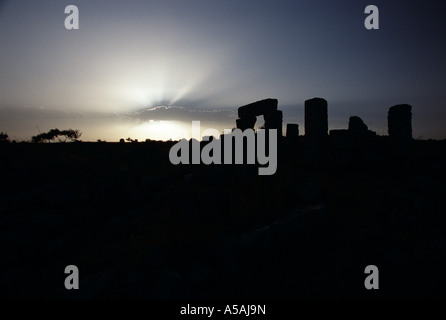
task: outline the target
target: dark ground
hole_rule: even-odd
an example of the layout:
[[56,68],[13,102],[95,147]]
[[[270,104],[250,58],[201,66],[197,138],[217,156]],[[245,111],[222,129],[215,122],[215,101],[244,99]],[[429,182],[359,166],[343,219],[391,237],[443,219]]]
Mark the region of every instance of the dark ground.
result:
[[[446,194],[446,141],[414,141],[412,150],[403,155],[395,153],[385,138],[378,138],[372,143],[341,146],[332,141],[329,148],[317,161],[309,156],[302,142],[283,145],[280,168],[274,176],[258,176],[256,167],[249,166],[172,166],[167,155],[173,143],[165,142],[127,143],[1,144],[0,225],[0,296],[4,298],[74,299],[119,298],[179,299],[249,298],[256,299],[335,298],[446,298],[446,212],[444,203]],[[76,265],[80,271],[80,291],[67,291],[64,286],[66,265]],[[380,290],[368,291],[364,287],[366,265],[377,265],[380,271]]]

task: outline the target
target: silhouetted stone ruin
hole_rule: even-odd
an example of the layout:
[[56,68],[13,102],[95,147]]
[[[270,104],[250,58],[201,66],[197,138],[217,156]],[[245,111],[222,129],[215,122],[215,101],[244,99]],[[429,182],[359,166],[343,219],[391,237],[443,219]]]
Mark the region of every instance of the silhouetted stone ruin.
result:
[[[305,158],[307,162],[317,164],[320,159],[323,162],[329,148],[328,139],[330,135],[330,142],[335,146],[345,148],[355,148],[363,146],[376,140],[377,137],[376,132],[370,130],[361,118],[357,116],[351,116],[349,119],[348,129],[337,129],[328,131],[328,104],[325,99],[316,97],[305,101],[305,136],[304,140],[305,150]],[[254,129],[257,120],[257,116],[263,115],[265,120],[264,129],[276,129],[278,132],[278,137],[282,137],[282,131],[283,115],[282,111],[278,110],[278,99],[266,99],[243,106],[238,109],[238,116],[240,118],[236,120],[237,128],[243,131],[247,129]],[[404,153],[409,150],[412,139],[412,106],[405,104],[390,107],[388,115],[388,129],[392,150]],[[299,124],[287,124],[286,133],[286,139],[296,145],[299,144]]]
[[280,110],[278,110],[273,112],[264,114],[265,124],[265,129],[277,129],[277,135],[278,137],[282,137],[282,132],[283,112]]
[[264,100],[259,101],[243,106],[239,107],[238,112],[238,114],[239,118],[243,119],[245,118],[254,117],[266,114],[271,113],[278,110],[278,100],[276,99],[266,99]]
[[297,124],[287,124],[286,137],[287,139],[292,140],[297,140],[299,136],[299,125]]
[[401,105],[397,105],[389,108],[388,117],[388,131],[389,137],[393,140],[403,141],[407,141],[412,139],[412,107],[406,103]]
[[283,115],[282,111],[278,110],[278,99],[267,99],[259,101],[240,107],[238,110],[239,119],[236,120],[237,128],[243,130],[250,129],[254,129],[256,121],[256,117],[262,115],[264,116],[265,123],[264,125],[265,129],[277,129],[278,133],[278,137],[282,137],[282,127]]
[[253,129],[255,125],[256,121],[256,117],[254,116],[252,117],[246,117],[238,119],[236,121],[237,128],[242,130],[243,131],[247,129]]
[[326,100],[321,98],[314,98],[309,100],[305,101],[305,136],[307,141],[309,140],[313,142],[324,139],[328,136],[328,105]]
[[407,104],[402,104],[400,105],[396,105],[390,108],[388,112],[388,132],[391,144],[394,152],[407,153],[410,149],[411,144],[412,140],[412,107]]
[[366,135],[368,132],[368,128],[367,126],[360,117],[355,116],[351,116],[349,120],[349,127],[348,129],[351,134],[359,136]]
[[328,105],[326,100],[321,98],[315,98],[305,101],[305,154],[305,158],[307,162],[317,165],[325,161],[327,151],[328,135]]
[[349,118],[349,127],[348,131],[351,137],[355,138],[359,138],[361,139],[367,137],[374,137],[376,136],[376,132],[369,130],[367,126],[360,117],[354,116]]
[[331,142],[335,147],[346,148],[354,148],[362,146],[371,139],[376,138],[376,132],[369,130],[367,126],[360,117],[356,116],[349,117],[349,123],[348,130],[340,129],[330,130],[330,138]]

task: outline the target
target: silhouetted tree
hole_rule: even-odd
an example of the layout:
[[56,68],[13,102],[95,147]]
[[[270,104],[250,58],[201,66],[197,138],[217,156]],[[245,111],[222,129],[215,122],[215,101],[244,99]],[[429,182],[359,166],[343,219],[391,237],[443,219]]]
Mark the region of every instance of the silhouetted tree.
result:
[[130,137],[126,139],[128,142],[134,143],[138,143],[138,139],[131,139]]
[[62,143],[69,141],[72,142],[77,141],[77,139],[83,134],[78,130],[69,129],[67,130],[62,130],[62,131],[56,128],[57,129],[51,129],[49,132],[40,134],[32,137],[32,142],[35,143],[39,143],[50,142],[54,141]]
[[8,134],[3,132],[0,132],[0,143],[8,143],[10,142]]
[[119,142],[121,143],[125,143],[125,141],[122,137]]

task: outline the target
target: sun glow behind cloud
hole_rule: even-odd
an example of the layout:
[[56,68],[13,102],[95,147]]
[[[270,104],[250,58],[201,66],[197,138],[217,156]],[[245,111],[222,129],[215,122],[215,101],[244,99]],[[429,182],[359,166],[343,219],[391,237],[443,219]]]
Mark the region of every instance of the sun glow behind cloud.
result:
[[188,135],[188,130],[184,123],[176,121],[157,121],[151,120],[138,125],[137,125],[129,131],[132,137],[139,137],[140,140],[147,138],[154,140],[161,140],[165,141],[170,139],[173,140],[179,140]]
[[193,131],[191,121],[190,123],[178,121],[150,120],[135,125],[133,124],[129,124],[120,127],[120,131],[128,133],[129,137],[133,139],[138,139],[138,141],[144,141],[147,139],[164,141],[173,140],[189,139],[194,138],[198,140],[202,140],[202,136],[210,134],[209,129],[213,130],[212,135],[218,139],[225,129],[230,131],[230,128],[224,128],[208,122],[200,122],[198,129],[200,130]]

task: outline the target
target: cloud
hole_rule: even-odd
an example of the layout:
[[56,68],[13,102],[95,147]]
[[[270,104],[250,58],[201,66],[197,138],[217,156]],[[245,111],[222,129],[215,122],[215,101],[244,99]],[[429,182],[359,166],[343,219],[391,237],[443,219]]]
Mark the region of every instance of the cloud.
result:
[[157,120],[158,121],[166,120],[188,122],[194,121],[213,122],[235,122],[237,115],[237,109],[196,109],[177,106],[158,106],[151,108],[143,109],[129,115],[132,118],[141,121]]

